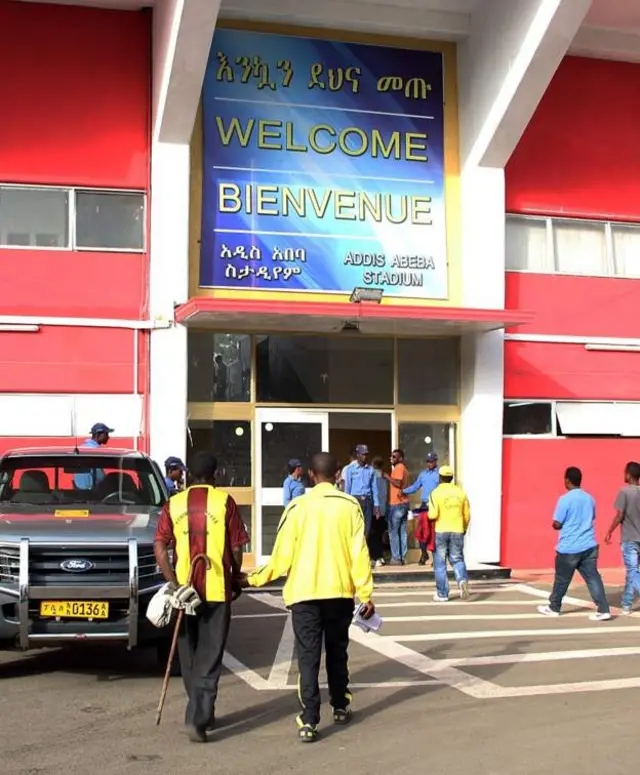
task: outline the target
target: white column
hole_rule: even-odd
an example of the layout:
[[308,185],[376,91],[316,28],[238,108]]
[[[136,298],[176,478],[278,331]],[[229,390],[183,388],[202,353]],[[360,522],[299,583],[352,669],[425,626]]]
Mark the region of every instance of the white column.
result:
[[459,47],[459,107],[461,118],[461,146],[463,167],[470,163],[496,167],[504,167],[587,13],[592,0],[482,0],[472,14],[470,36]]
[[[472,523],[467,542],[467,552],[470,562],[500,562],[503,385],[504,381],[503,330],[469,335],[462,338],[461,354],[462,362],[460,479],[470,498],[472,510]],[[463,281],[463,306],[500,309],[504,307],[505,280],[504,267],[504,170],[473,166],[465,169],[462,176],[462,207],[463,241],[462,271]]]
[[[505,301],[505,246],[504,173],[503,169],[588,10],[592,0],[483,0],[472,14],[470,35],[458,48],[461,170],[462,230],[462,295],[464,307],[503,309]],[[466,548],[470,561],[491,563],[500,561],[502,466],[502,427],[504,371],[504,331],[462,337],[461,453],[459,457],[459,477],[471,500],[472,523]]]
[[[189,145],[154,142],[152,158],[151,254],[150,277],[150,312],[153,319],[174,320],[174,306],[188,300],[190,158]],[[160,464],[170,455],[184,456],[186,449],[187,374],[187,330],[183,325],[152,331],[150,343],[150,453]]]
[[[149,304],[152,319],[173,321],[175,306],[187,301],[189,292],[189,212],[190,190],[190,144],[208,58],[221,0],[158,0],[153,11],[153,133],[151,168],[151,242]],[[152,331],[150,343],[150,385],[149,422],[151,455],[161,464],[169,455],[185,456],[186,448],[188,354],[186,327],[173,326],[167,329]]]

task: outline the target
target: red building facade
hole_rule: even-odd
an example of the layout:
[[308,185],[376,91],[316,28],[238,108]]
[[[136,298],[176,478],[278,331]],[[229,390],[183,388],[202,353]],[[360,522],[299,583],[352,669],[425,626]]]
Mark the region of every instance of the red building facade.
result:
[[[148,317],[147,203],[150,169],[150,93],[151,13],[2,1],[0,5],[0,70],[11,75],[0,80],[0,100],[5,107],[0,127],[0,195],[20,207],[62,209],[70,214],[68,229],[49,227],[49,250],[39,234],[3,234],[0,224],[0,315],[6,320],[27,318],[34,325],[13,328],[10,323],[0,327],[0,403],[7,422],[16,398],[39,400],[43,435],[27,422],[24,436],[16,419],[15,435],[0,434],[0,452],[15,445],[50,443],[46,430],[57,424],[49,418],[59,410],[55,400],[47,413],[47,401],[64,394],[68,396],[74,434],[86,436],[88,415],[98,420],[101,405],[110,417],[103,420],[116,426],[116,443],[145,446],[144,432],[137,440],[126,416],[143,410],[147,391],[148,335],[139,322]],[[143,217],[142,242],[131,249],[110,245],[100,250],[99,239],[82,241],[81,236],[100,223],[100,212],[114,218],[123,202],[128,210],[135,199],[136,217]]]
[[[532,322],[507,332],[505,347],[505,402],[513,404],[514,428],[504,442],[502,560],[517,567],[544,567],[551,561],[555,537],[549,527],[555,499],[562,491],[562,471],[570,464],[583,468],[585,486],[598,500],[599,535],[603,535],[613,514],[613,503],[626,461],[640,459],[640,439],[635,415],[640,408],[640,314],[640,146],[637,140],[636,118],[640,110],[640,65],[568,56],[563,60],[506,168],[506,211],[515,216],[542,216],[542,220],[507,219],[507,307],[531,311]],[[548,401],[552,428],[548,434],[540,418],[536,427],[518,427],[518,419],[544,410],[526,405]],[[619,563],[617,547],[603,548],[604,565]]]

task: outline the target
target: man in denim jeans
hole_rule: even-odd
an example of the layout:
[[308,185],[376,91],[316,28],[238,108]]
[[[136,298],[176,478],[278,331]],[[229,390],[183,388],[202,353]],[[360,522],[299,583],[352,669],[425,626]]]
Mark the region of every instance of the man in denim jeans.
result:
[[607,600],[603,582],[597,568],[597,561],[599,550],[595,530],[595,499],[581,488],[582,473],[578,467],[568,467],[565,472],[565,485],[567,492],[559,498],[553,517],[553,528],[560,532],[556,553],[554,585],[547,606],[538,606],[538,612],[546,616],[559,616],[563,599],[577,570],[587,585],[590,594],[597,606],[597,612],[589,616],[592,621],[603,621],[611,619],[610,608]]
[[633,600],[635,593],[640,593],[640,572],[638,568],[640,563],[640,464],[636,462],[630,462],[626,465],[624,475],[625,485],[619,492],[614,505],[616,514],[605,538],[605,543],[609,544],[618,525],[622,525],[621,545],[623,560],[626,571],[625,585],[622,600],[622,612],[626,615],[631,613]]
[[409,497],[402,491],[408,486],[409,476],[404,460],[404,452],[400,448],[392,451],[390,460],[392,465],[391,476],[385,475],[390,487],[389,497],[388,530],[392,557],[391,565],[404,565],[408,551],[407,528],[409,505]]
[[466,600],[469,596],[467,568],[464,559],[464,541],[470,520],[470,507],[468,498],[462,488],[453,483],[454,472],[450,466],[441,466],[439,470],[439,484],[432,492],[429,499],[428,518],[435,524],[435,535],[434,570],[437,591],[433,599],[437,602],[446,602],[449,598],[449,587],[447,575],[447,560],[451,563],[460,591],[461,598]]

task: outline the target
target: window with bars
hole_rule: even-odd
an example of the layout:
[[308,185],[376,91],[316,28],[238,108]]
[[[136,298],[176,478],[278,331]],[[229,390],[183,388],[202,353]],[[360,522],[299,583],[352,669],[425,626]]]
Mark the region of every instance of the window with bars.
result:
[[517,271],[595,276],[640,277],[640,224],[633,224],[575,219],[549,218],[508,215],[506,225],[506,270]]

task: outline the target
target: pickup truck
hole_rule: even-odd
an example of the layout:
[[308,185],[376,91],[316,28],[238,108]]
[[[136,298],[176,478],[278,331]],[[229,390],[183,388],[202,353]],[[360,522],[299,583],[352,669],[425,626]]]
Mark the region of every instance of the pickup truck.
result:
[[14,645],[21,649],[88,641],[111,641],[123,643],[130,649],[142,645],[156,645],[160,661],[166,658],[169,631],[156,629],[144,618],[148,600],[164,582],[154,559],[153,544],[157,519],[169,495],[157,464],[143,453],[115,448],[72,448],[25,449],[8,452],[0,458],[0,646]]

